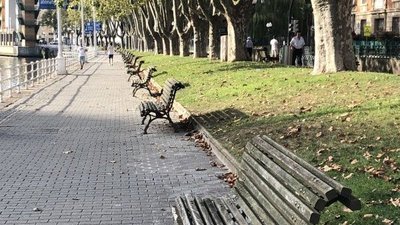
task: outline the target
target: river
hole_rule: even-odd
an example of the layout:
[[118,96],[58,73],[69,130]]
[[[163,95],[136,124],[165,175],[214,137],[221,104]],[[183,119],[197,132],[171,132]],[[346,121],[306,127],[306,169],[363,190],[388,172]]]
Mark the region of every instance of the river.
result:
[[42,58],[26,58],[12,57],[0,56],[0,69],[7,68],[17,65],[17,64],[28,63],[32,61],[42,60],[40,59]]

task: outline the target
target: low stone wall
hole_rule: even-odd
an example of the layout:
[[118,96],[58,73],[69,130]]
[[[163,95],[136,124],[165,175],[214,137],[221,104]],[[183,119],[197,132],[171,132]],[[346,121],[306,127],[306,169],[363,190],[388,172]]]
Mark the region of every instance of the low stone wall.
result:
[[400,59],[398,58],[383,58],[363,57],[357,57],[357,59],[359,63],[358,70],[361,71],[378,72],[391,73],[395,74],[400,75]]

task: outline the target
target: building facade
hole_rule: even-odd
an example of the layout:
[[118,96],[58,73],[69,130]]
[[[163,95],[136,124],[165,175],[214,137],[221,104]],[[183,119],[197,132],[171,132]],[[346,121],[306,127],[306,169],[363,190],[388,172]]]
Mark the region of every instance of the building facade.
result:
[[0,9],[1,13],[0,22],[0,45],[5,46],[14,45],[12,46],[34,47],[36,44],[36,35],[38,27],[36,20],[38,13],[38,11],[35,0],[0,0]]
[[384,33],[390,33],[396,36],[400,36],[400,0],[353,0],[352,21],[351,21],[354,32],[363,36],[378,35]]

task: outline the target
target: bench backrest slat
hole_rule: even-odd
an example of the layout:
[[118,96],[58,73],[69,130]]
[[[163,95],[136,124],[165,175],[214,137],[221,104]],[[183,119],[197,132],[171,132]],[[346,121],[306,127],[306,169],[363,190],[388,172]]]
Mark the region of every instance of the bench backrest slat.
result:
[[331,178],[327,176],[321,171],[309,164],[304,160],[298,157],[294,154],[283,147],[268,137],[264,135],[261,139],[267,142],[272,146],[280,151],[286,155],[297,163],[311,172],[320,179],[327,183],[331,186],[335,188],[337,192],[344,196],[349,197],[351,196],[352,190],[349,188],[344,186],[338,182]]
[[252,143],[265,154],[269,157],[273,159],[279,166],[297,178],[299,182],[305,184],[305,186],[310,187],[314,192],[319,193],[320,196],[324,196],[328,201],[337,198],[338,194],[334,189],[312,173],[284,154],[259,137],[253,138]]
[[169,113],[169,112],[172,108],[173,104],[176,94],[176,92],[184,87],[181,83],[173,79],[168,79],[165,83],[162,94],[160,97],[160,101],[163,106],[164,106],[166,111]]
[[294,224],[305,224],[318,222],[319,218],[319,213],[304,203],[282,184],[271,174],[256,164],[259,164],[250,156],[246,153],[244,162],[242,164],[243,171],[239,172],[239,177],[243,177],[246,180],[242,183],[246,188],[250,190],[250,193],[258,193],[256,197],[259,201],[261,205],[266,206],[269,212],[273,213],[273,217],[279,219],[276,224],[284,224],[284,221],[289,221]]
[[297,194],[301,198],[302,198],[304,203],[308,204],[312,208],[322,212],[328,202],[310,190],[305,185],[301,183],[294,177],[288,173],[284,170],[271,159],[269,158],[259,150],[254,145],[249,142],[246,146],[246,152],[243,156],[243,159],[247,161],[254,160],[252,167],[253,166],[257,168],[261,171],[266,170],[274,176],[278,181],[291,184],[288,187],[292,192]]

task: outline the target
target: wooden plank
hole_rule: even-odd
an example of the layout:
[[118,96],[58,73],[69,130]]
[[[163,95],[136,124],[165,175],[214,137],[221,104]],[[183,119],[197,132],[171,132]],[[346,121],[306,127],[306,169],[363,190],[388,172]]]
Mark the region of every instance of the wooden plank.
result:
[[257,200],[253,198],[253,197],[249,192],[243,185],[243,183],[239,181],[236,185],[235,187],[237,191],[237,192],[244,201],[247,206],[248,206],[261,222],[261,224],[277,224],[269,213],[262,208],[258,202],[257,204]]
[[218,199],[214,199],[215,205],[219,212],[224,223],[224,224],[231,225],[235,224],[235,221],[234,221],[232,216],[229,213],[227,209],[227,206],[220,200],[222,199],[216,198]]
[[310,187],[313,191],[318,193],[323,196],[329,201],[333,199],[337,198],[338,194],[335,189],[323,181],[323,180],[316,176],[307,169],[302,166],[304,165],[299,164],[295,161],[284,154],[273,146],[269,145],[266,141],[257,136],[258,137],[253,138],[252,143],[260,150],[269,157],[282,168],[284,169],[293,176],[306,186]]
[[[297,156],[293,153],[287,149],[277,143],[268,137],[264,135],[263,134],[262,138],[258,136],[254,139],[263,140],[267,142],[272,146],[277,149],[282,153],[289,157],[291,159],[305,168],[320,179],[334,188],[341,195],[349,197],[351,196],[352,190],[349,188],[344,186],[338,182],[328,176],[321,171],[316,168],[308,163],[304,160]],[[332,199],[327,198],[330,200]]]
[[211,214],[212,219],[216,225],[224,225],[222,219],[218,213],[218,211],[212,200],[208,198],[204,199],[204,201],[206,206],[209,211],[210,216]]
[[243,170],[245,173],[241,171],[238,176],[246,179],[243,183],[246,189],[248,189],[260,203],[259,204],[263,206],[279,224],[305,225],[311,223],[317,223],[319,220],[319,213],[310,208],[278,182],[269,174],[263,173],[262,177],[268,179],[268,184],[256,174],[254,173],[253,169],[248,164],[244,163],[243,166]]
[[183,225],[192,225],[190,221],[189,214],[188,216],[187,209],[184,202],[183,201],[179,196],[176,200],[177,210],[178,208],[178,214],[182,220]]
[[354,211],[356,210],[360,210],[361,208],[361,201],[353,196],[352,195],[349,197],[343,196],[339,196],[338,200],[348,208]]
[[194,198],[190,195],[186,194],[185,196],[186,204],[187,202],[187,207],[190,211],[191,212],[192,220],[193,225],[205,225],[200,214],[200,212],[197,207],[194,201]]
[[223,198],[220,200],[225,204],[228,209],[232,214],[236,221],[238,225],[248,225],[248,223],[239,210],[232,201],[231,199]]
[[245,201],[241,198],[239,198],[236,202],[238,203],[245,213],[246,217],[249,218],[250,222],[251,225],[263,225],[261,221],[259,219],[249,207]]
[[308,187],[301,183],[291,175],[284,170],[273,161],[269,158],[253,145],[251,143],[247,143],[245,152],[242,158],[244,160],[246,154],[250,155],[245,159],[249,159],[247,163],[254,165],[255,170],[258,171],[267,170],[271,174],[289,189],[296,195],[303,199],[308,205],[317,210],[321,211],[325,208],[327,201],[323,199],[309,189]]
[[195,202],[202,216],[203,220],[205,224],[206,225],[214,225],[212,218],[202,198],[195,196]]

